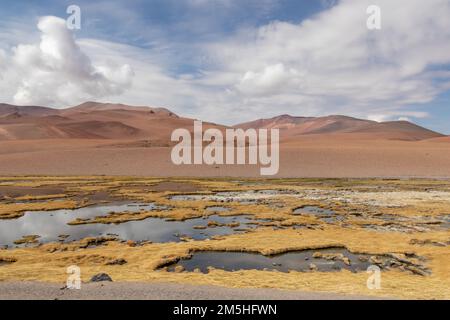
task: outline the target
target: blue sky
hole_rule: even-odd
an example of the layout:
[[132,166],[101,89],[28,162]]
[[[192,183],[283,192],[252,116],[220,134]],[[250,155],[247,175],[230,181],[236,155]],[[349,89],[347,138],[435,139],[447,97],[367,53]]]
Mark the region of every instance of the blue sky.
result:
[[[48,0],[40,1],[2,0],[0,6],[0,101],[9,103],[46,105],[61,108],[77,104],[85,100],[109,101],[140,105],[164,106],[181,115],[228,124],[286,113],[304,116],[342,114],[382,121],[406,119],[449,135],[450,71],[450,6],[448,0],[430,0],[426,7],[420,0],[380,0],[382,29],[375,31],[366,29],[367,7],[373,1],[357,0],[191,0],[72,1]],[[71,31],[63,29],[67,6],[73,4],[81,7],[81,30]]]

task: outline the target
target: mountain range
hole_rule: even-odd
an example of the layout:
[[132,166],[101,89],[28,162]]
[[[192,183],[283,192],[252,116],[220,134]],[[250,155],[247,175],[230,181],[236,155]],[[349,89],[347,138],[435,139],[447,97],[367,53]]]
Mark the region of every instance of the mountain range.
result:
[[[17,106],[5,104],[0,104],[0,140],[76,139],[146,140],[158,143],[169,143],[171,132],[178,128],[192,128],[193,119],[181,117],[164,108],[138,107],[119,104],[88,102],[66,109],[56,109],[34,106]],[[378,122],[337,115],[322,117],[296,117],[288,115],[283,115],[268,119],[261,119],[235,125],[234,128],[279,129],[283,141],[292,141],[299,137],[324,135],[329,136],[335,136],[339,135],[351,139],[376,139],[413,141],[445,137],[441,134],[424,128],[406,121]],[[205,123],[204,128],[215,127],[224,130],[227,126],[209,123]]]

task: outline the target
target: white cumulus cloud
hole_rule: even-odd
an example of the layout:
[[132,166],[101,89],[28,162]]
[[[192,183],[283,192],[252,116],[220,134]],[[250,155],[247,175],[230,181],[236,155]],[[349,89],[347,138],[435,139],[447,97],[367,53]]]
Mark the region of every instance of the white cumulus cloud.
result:
[[293,69],[288,69],[281,63],[272,65],[266,67],[260,72],[249,71],[245,73],[237,87],[242,92],[245,94],[268,95],[279,93],[288,89],[300,90],[301,81],[301,76],[297,70]]
[[37,26],[41,34],[40,44],[20,44],[13,49],[12,60],[14,64],[14,72],[17,84],[14,95],[14,103],[22,105],[27,104],[36,104],[56,106],[65,106],[87,100],[120,94],[130,86],[133,76],[133,71],[129,65],[116,65],[110,64],[94,65],[86,54],[81,50],[72,33],[66,26],[65,20],[56,17],[49,16],[40,18]]

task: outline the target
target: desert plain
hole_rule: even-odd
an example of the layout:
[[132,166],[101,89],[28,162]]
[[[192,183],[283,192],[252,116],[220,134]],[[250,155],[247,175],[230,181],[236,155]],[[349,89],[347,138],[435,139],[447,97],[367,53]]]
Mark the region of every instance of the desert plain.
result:
[[[88,102],[76,107],[61,109],[28,106],[28,107],[0,104],[0,174],[7,176],[22,175],[104,175],[177,177],[260,177],[260,165],[175,165],[171,160],[171,151],[175,144],[171,139],[172,132],[180,128],[193,129],[193,119],[178,116],[166,108],[134,107],[117,104]],[[312,177],[329,178],[371,178],[376,177],[393,178],[450,178],[450,138],[443,134],[435,132],[406,121],[377,122],[342,116],[333,116],[313,118],[282,115],[269,119],[262,119],[230,127],[246,129],[280,129],[280,157],[279,171],[275,177],[290,178]],[[214,128],[222,130],[231,126],[204,122],[203,129]]]

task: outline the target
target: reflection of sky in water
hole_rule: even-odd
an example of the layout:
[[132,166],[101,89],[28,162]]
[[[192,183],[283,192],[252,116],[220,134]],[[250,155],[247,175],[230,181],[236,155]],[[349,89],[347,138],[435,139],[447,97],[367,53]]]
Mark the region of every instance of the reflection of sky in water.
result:
[[[298,252],[292,252],[275,256],[264,256],[259,254],[240,252],[200,252],[194,253],[191,259],[181,260],[176,264],[183,266],[187,271],[192,271],[198,268],[203,272],[207,272],[208,267],[212,267],[228,271],[245,270],[261,270],[265,269],[286,272],[290,270],[305,271],[310,269],[310,264],[314,263],[319,271],[336,271],[342,269],[346,269],[352,271],[361,271],[366,270],[371,263],[367,261],[360,261],[359,256],[352,253],[345,249],[337,248],[332,248],[328,249],[322,249],[306,250]],[[350,267],[340,260],[332,261],[322,258],[313,258],[314,252],[329,253],[340,253],[349,258],[351,262]],[[174,269],[169,268],[170,271]]]
[[295,209],[293,213],[296,214],[309,214],[322,216],[326,216],[333,215],[335,212],[331,210],[325,209],[315,206],[306,206],[299,208]]
[[40,235],[39,242],[44,243],[59,240],[58,235],[70,235],[65,241],[71,241],[91,237],[105,236],[109,234],[117,235],[120,239],[138,241],[148,240],[158,242],[180,241],[177,235],[185,235],[200,240],[216,235],[222,235],[234,233],[230,227],[219,227],[202,230],[193,229],[193,227],[201,225],[206,226],[208,221],[212,220],[222,223],[240,222],[242,227],[253,227],[244,225],[252,221],[249,217],[245,216],[226,217],[212,216],[207,219],[200,218],[188,220],[184,222],[167,221],[157,218],[150,218],[140,221],[132,221],[120,224],[92,224],[69,226],[68,223],[78,218],[85,219],[106,215],[110,212],[138,212],[142,210],[151,210],[157,208],[154,204],[140,205],[123,205],[113,205],[95,206],[71,210],[40,211],[28,212],[21,218],[10,220],[0,220],[0,245],[14,246],[13,242],[27,235]]

